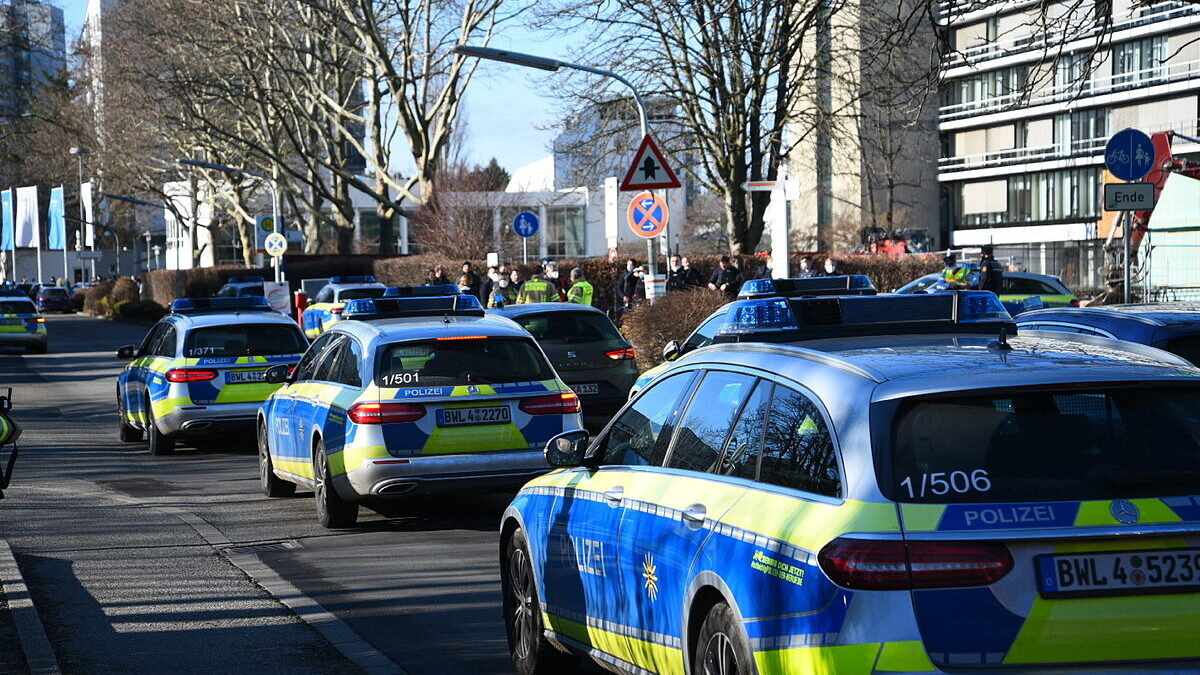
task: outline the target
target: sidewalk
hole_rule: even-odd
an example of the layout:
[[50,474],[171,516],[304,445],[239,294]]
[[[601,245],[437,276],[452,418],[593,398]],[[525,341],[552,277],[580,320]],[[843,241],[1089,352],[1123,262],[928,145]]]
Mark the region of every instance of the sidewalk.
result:
[[29,673],[33,675],[60,675],[57,661],[36,609],[33,604],[23,577],[10,547],[6,540],[0,539],[0,673],[5,674]]

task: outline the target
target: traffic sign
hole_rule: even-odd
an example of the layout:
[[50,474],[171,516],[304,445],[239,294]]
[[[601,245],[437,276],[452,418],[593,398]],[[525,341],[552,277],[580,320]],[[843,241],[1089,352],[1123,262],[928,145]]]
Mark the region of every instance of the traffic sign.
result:
[[769,180],[760,180],[758,181],[747,181],[742,184],[742,189],[748,192],[767,191],[782,190],[785,182],[777,180],[773,181]]
[[523,238],[533,237],[538,231],[539,227],[539,221],[537,216],[531,212],[525,211],[520,213],[514,218],[513,225],[513,231]]
[[650,135],[646,134],[619,188],[621,191],[678,188],[683,186]]
[[1105,164],[1110,173],[1118,179],[1129,182],[1140,181],[1153,167],[1155,152],[1152,140],[1144,133],[1136,129],[1128,128],[1114,134],[1109,140],[1105,149]]
[[667,203],[662,197],[647,191],[638,194],[631,200],[627,212],[627,221],[632,231],[639,236],[648,239],[660,235],[665,229],[669,222],[669,209]]
[[288,243],[286,237],[282,234],[277,232],[273,232],[265,237],[264,247],[267,253],[274,257],[281,257],[286,252]]
[[1104,185],[1104,211],[1140,211],[1153,209],[1155,202],[1155,183],[1138,182],[1136,183],[1110,183]]

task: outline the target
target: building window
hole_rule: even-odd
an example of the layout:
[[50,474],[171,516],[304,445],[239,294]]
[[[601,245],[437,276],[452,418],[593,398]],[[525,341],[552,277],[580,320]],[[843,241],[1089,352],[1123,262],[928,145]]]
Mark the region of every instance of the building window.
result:
[[585,235],[584,210],[580,207],[551,207],[546,209],[547,217],[545,236],[547,255],[551,257],[578,257],[584,255],[585,249]]
[[961,184],[955,208],[955,227],[963,229],[1070,221],[1074,222],[1099,219],[1099,196],[1100,170],[1096,167],[1015,175],[1008,178],[1006,191],[1003,180],[998,187],[991,182]]
[[1115,50],[1113,84],[1138,83],[1163,76],[1165,72],[1161,66],[1165,63],[1167,51],[1167,36],[1161,35],[1116,45]]

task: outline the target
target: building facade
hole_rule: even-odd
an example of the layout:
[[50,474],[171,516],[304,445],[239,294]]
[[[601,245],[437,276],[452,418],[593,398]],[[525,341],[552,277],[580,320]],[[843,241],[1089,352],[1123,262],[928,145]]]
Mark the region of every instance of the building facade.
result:
[[64,73],[66,66],[66,50],[64,17],[61,9],[50,4],[33,0],[11,0],[8,4],[0,5],[0,80],[5,84],[0,89],[0,116],[11,117],[30,112],[30,106],[39,88]]
[[[937,8],[949,41],[938,121],[942,144],[938,170],[944,219],[953,248],[995,244],[998,256],[1030,271],[1059,275],[1072,287],[1097,288],[1102,284],[1103,246],[1101,220],[1104,145],[1112,133],[1131,126],[1147,133],[1172,130],[1196,138],[1200,89],[1200,4],[1185,2],[1139,3],[1129,0],[1048,3],[1009,0],[1004,2],[944,3]],[[1200,146],[1178,137],[1172,149],[1177,156],[1200,152]]]

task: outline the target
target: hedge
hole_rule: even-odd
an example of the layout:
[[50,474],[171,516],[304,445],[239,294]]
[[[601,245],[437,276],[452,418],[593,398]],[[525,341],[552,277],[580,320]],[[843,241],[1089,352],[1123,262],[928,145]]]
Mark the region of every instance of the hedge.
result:
[[635,348],[639,367],[644,371],[662,362],[662,348],[671,340],[683,341],[706,318],[729,301],[723,293],[703,289],[696,289],[670,293],[651,304],[643,304],[625,313],[622,319],[621,332]]

